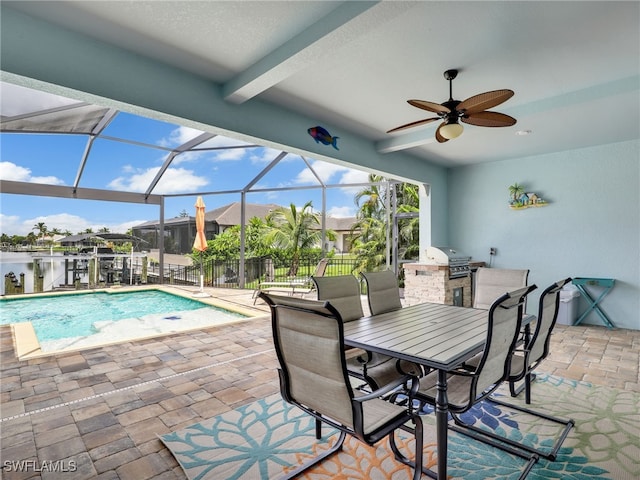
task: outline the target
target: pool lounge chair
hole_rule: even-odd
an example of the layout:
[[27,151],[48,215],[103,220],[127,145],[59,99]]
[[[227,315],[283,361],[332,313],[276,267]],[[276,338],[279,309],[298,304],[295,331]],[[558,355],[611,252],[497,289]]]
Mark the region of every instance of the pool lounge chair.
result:
[[311,278],[312,276],[319,277],[323,277],[330,259],[326,258],[322,258],[317,265],[312,275],[303,277],[296,277],[282,281],[267,281],[259,283],[253,294],[254,305],[258,297],[258,294],[262,291],[270,291],[275,290],[283,293],[287,293],[291,296],[298,294],[304,295],[315,290],[315,285]]

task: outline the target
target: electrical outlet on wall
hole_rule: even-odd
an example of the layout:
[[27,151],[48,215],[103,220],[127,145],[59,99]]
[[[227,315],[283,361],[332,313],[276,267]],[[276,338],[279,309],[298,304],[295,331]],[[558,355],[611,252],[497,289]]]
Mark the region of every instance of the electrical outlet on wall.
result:
[[490,255],[494,256],[495,254],[496,256],[497,250],[495,247],[490,247]]

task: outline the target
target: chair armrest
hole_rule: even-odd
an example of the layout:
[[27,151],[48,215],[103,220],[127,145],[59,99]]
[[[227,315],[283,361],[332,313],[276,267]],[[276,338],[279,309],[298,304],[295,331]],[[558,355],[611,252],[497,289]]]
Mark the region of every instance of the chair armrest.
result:
[[399,386],[407,384],[411,381],[411,387],[408,393],[410,398],[413,398],[419,387],[419,378],[413,375],[405,375],[392,382],[368,394],[356,397],[354,397],[354,401],[363,402],[377,398],[398,388]]

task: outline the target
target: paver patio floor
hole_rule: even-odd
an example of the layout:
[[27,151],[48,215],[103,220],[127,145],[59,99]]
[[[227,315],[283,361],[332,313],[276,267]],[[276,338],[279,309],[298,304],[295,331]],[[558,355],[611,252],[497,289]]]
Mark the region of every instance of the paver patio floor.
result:
[[[279,391],[268,310],[259,300],[255,306],[249,290],[207,289],[210,294],[245,307],[254,308],[263,315],[249,321],[139,341],[125,343],[25,361],[18,361],[15,356],[11,332],[8,326],[0,327],[0,366],[1,382],[0,405],[0,455],[4,479],[51,478],[78,479],[185,479],[184,474],[171,454],[156,436],[179,429]],[[639,392],[640,331],[609,329],[597,326],[570,326],[558,325],[552,337],[551,354],[538,370],[565,377]],[[52,474],[43,470],[47,462],[58,462],[74,472]]]

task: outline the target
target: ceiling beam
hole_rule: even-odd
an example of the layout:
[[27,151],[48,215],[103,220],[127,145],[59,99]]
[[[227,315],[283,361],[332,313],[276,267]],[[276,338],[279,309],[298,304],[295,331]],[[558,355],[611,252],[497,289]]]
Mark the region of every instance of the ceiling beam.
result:
[[41,196],[62,198],[92,200],[112,202],[117,202],[154,205],[160,205],[162,201],[161,195],[148,195],[141,193],[125,192],[121,191],[86,188],[76,188],[69,186],[52,185],[4,180],[0,180],[0,190],[4,194],[21,194],[33,196]]
[[347,43],[364,34],[375,30],[379,25],[392,19],[398,15],[415,6],[415,2],[350,1],[346,1],[323,18],[258,61],[222,86],[222,94],[225,100],[237,104],[242,103],[256,96],[310,65],[316,63],[321,59],[330,55]]

